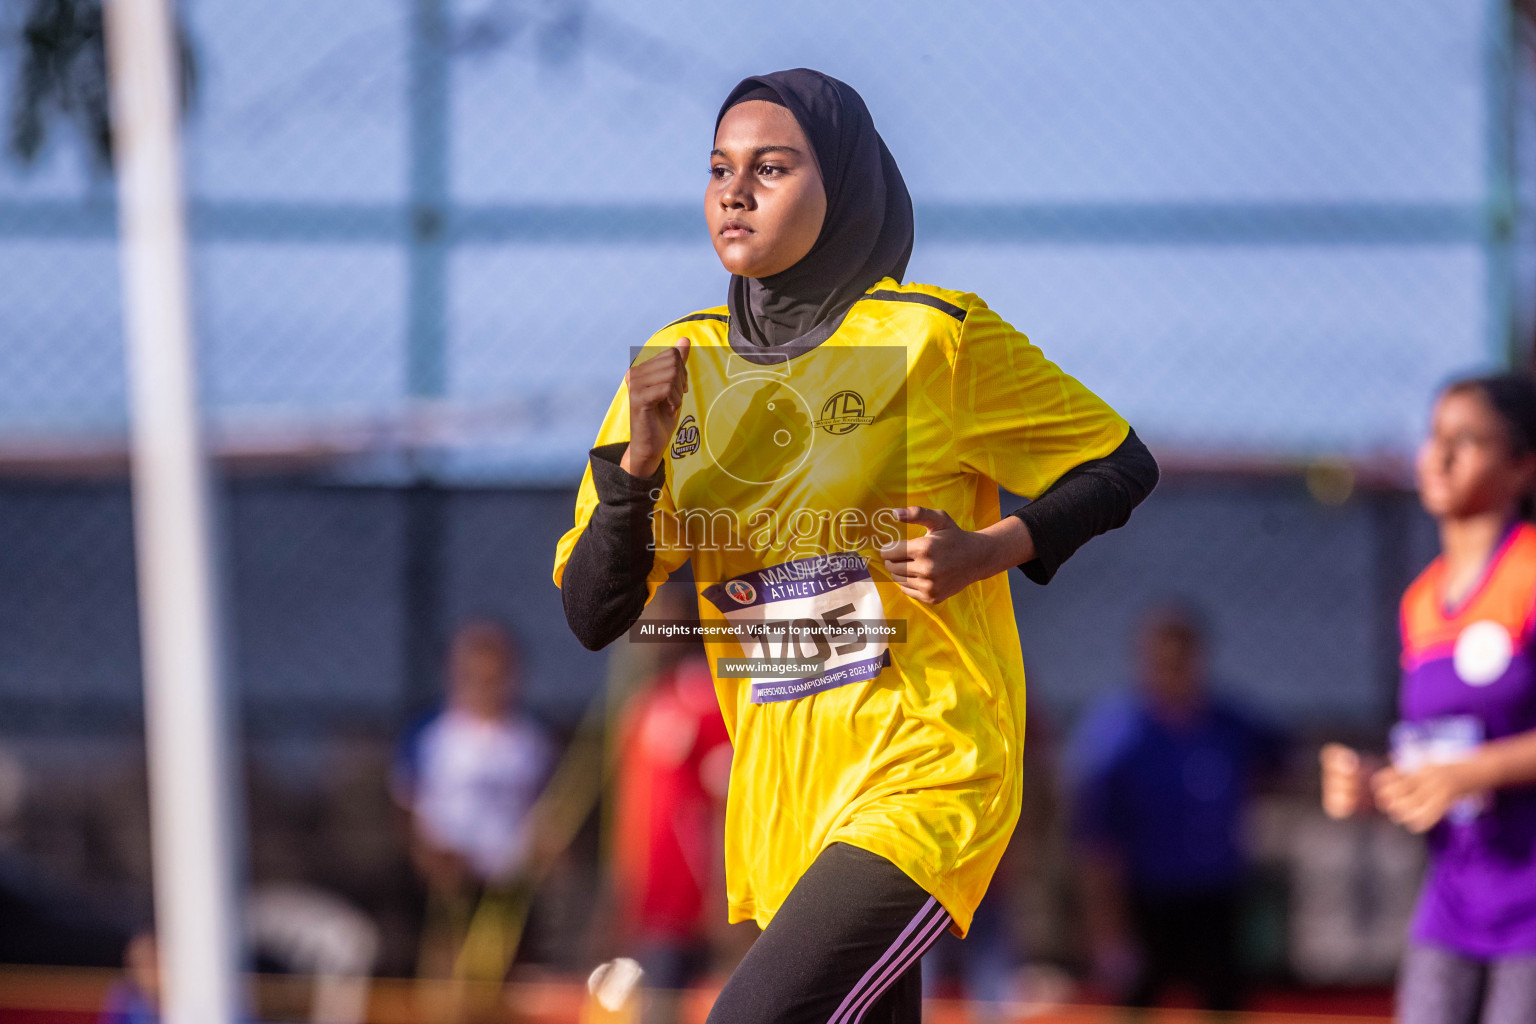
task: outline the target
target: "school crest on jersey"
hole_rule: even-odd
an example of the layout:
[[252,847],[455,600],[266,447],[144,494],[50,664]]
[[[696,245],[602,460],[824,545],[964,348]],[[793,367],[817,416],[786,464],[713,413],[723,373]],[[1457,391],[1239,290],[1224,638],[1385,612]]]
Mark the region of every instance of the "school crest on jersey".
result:
[[830,397],[823,405],[820,416],[814,424],[835,435],[843,435],[849,433],[860,425],[867,425],[874,422],[874,417],[866,415],[865,399],[857,392],[850,390],[842,390]]
[[671,447],[671,454],[674,459],[679,459],[697,452],[700,446],[700,432],[694,417],[690,414],[684,417],[674,435]]
[[727,582],[724,587],[725,592],[728,596],[739,604],[746,605],[751,604],[756,600],[757,594],[756,589],[749,583],[743,580],[736,579]]

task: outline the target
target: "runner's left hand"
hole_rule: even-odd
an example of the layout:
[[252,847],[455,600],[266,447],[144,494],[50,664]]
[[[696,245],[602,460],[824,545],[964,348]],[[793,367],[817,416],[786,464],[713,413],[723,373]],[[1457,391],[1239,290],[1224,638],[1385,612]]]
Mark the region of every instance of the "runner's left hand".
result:
[[892,510],[897,520],[924,527],[929,531],[924,536],[895,542],[878,550],[886,569],[900,586],[903,593],[922,603],[938,604],[973,583],[991,576],[1014,563],[999,558],[1003,553],[999,538],[986,532],[964,530],[944,511],[914,506]]

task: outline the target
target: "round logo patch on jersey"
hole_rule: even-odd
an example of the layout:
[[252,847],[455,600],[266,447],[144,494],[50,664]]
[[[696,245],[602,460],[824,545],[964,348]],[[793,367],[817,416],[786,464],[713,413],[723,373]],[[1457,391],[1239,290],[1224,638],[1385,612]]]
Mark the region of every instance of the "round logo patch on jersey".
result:
[[1456,674],[1464,683],[1474,686],[1485,686],[1495,681],[1505,673],[1513,657],[1513,643],[1508,630],[1501,624],[1488,619],[1468,625],[1459,635],[1454,646],[1453,664]]
[[684,417],[675,432],[671,447],[671,454],[674,459],[680,459],[697,452],[700,446],[700,432],[694,416],[690,414]]
[[724,585],[724,589],[727,595],[740,604],[744,605],[751,604],[756,598],[756,590],[751,584],[743,580],[731,580]]
[[843,390],[830,397],[823,405],[820,418],[815,421],[816,425],[835,435],[847,434],[860,425],[866,425],[874,422],[874,418],[867,415],[864,399],[857,391]]

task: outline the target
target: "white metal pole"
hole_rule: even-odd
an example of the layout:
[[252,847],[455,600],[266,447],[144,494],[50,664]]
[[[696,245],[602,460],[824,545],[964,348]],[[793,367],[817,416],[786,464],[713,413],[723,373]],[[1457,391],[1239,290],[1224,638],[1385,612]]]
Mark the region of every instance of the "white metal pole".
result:
[[124,300],[132,415],[134,512],[149,755],[156,920],[162,984],[163,1018],[168,1024],[232,1024],[238,1005],[228,775],[231,746],[221,694],[220,606],[212,569],[207,470],[199,423],[179,142],[179,76],[169,0],[106,0],[105,7],[119,199]]

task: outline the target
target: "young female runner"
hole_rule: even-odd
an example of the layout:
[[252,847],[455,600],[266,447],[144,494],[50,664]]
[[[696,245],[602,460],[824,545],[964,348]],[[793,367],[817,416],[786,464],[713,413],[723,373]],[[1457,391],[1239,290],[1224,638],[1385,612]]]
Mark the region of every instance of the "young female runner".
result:
[[1430,859],[1399,981],[1399,1024],[1515,1024],[1536,1021],[1536,651],[1536,528],[1528,520],[1536,476],[1536,385],[1521,376],[1460,380],[1440,392],[1416,469],[1421,502],[1439,524],[1441,553],[1411,585],[1402,600],[1403,667],[1399,723],[1392,732],[1392,765],[1369,773],[1359,752],[1334,743],[1321,750],[1324,809],[1335,818],[1355,814],[1369,799],[1393,820],[1428,837]]
[[[570,531],[558,543],[555,572],[571,629],[594,650],[626,631],[667,575],[691,559],[703,624],[737,632],[708,642],[718,695],[735,748],[727,810],[727,884],[731,920],[755,919],[765,930],[720,995],[709,1019],[715,1023],[917,1021],[920,1014],[919,956],[945,927],[964,935],[1018,816],[1024,673],[1005,569],[1015,565],[1041,584],[1088,538],[1121,525],[1156,482],[1157,466],[1125,421],[971,294],[901,282],[913,240],[912,206],[898,169],[853,88],[804,68],[746,79],[729,94],[717,119],[704,210],[715,250],[731,276],[726,305],[688,315],[657,332],[633,361],[596,439]],[[817,659],[820,671],[732,676],[716,659],[744,655]],[[1037,500],[1000,518],[998,486]]]

